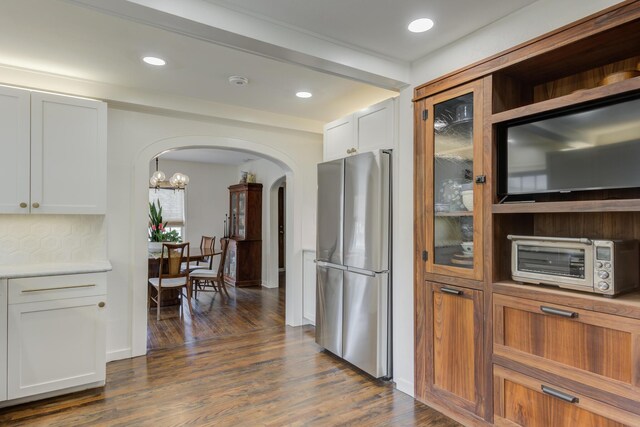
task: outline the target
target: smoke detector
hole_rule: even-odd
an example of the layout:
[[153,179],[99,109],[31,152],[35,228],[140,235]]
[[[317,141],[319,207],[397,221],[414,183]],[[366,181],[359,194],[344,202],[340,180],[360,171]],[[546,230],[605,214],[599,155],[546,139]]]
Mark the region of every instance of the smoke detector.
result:
[[227,79],[231,85],[238,86],[242,86],[247,85],[249,81],[246,77],[238,76],[231,76]]

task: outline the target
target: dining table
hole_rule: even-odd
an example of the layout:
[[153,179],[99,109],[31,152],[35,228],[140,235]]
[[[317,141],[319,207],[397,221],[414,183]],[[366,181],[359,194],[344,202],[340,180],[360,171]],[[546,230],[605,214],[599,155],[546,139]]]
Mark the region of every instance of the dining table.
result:
[[[209,248],[204,248],[197,247],[193,248],[190,248],[188,258],[185,251],[182,262],[187,262],[200,261],[203,269],[208,269],[209,266],[206,260],[209,256],[216,256],[221,254],[221,251]],[[148,256],[148,278],[159,277],[159,273],[161,260],[161,251],[149,251]],[[179,289],[174,289],[163,293],[162,303],[162,307],[175,305],[179,304]],[[156,305],[154,301],[150,301],[151,307],[155,307]],[[148,291],[151,292],[150,288]]]

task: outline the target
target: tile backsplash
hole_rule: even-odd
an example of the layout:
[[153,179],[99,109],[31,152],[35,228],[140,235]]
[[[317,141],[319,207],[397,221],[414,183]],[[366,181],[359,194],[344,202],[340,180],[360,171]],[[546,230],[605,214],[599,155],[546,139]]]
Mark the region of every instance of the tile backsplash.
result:
[[82,262],[99,261],[107,259],[106,221],[104,215],[0,215],[0,265],[17,265],[39,263],[62,262]]

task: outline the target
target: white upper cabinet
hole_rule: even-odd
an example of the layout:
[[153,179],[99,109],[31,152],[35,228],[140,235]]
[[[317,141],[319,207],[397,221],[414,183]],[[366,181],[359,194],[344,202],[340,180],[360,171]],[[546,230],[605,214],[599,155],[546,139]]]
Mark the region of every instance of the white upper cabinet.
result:
[[345,157],[354,154],[376,150],[393,148],[395,144],[395,138],[397,126],[396,111],[397,98],[391,98],[328,124],[324,128],[324,161],[332,160]]
[[16,183],[14,187],[0,189],[0,213],[104,214],[106,210],[106,160],[107,152],[106,129],[106,104],[99,101],[4,87],[0,87],[0,115],[2,151],[0,175],[9,183]]
[[0,211],[4,213],[29,213],[30,175],[30,92],[23,90],[0,86],[0,180],[3,184],[0,188]]

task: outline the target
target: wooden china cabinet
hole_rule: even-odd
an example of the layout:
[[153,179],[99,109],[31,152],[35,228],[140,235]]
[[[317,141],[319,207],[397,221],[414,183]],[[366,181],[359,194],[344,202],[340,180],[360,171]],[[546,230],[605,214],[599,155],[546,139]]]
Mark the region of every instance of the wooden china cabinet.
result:
[[227,257],[224,270],[224,278],[226,283],[235,286],[257,286],[261,285],[262,239],[262,184],[256,183],[246,183],[229,186],[229,193],[230,206],[229,211],[229,243]]
[[424,400],[435,400],[464,409],[480,416],[484,414],[483,320],[484,306],[482,286],[483,274],[483,192],[486,181],[483,163],[483,110],[482,97],[483,81],[479,80],[426,98],[416,103],[416,166],[417,180],[416,203],[416,238],[421,244],[418,278],[424,285],[417,288],[418,311],[422,317],[416,326],[422,338],[417,353],[422,377],[417,384],[417,395]]
[[[576,238],[640,240],[640,188],[632,188],[535,195],[535,200],[506,200],[498,190],[501,163],[509,153],[503,129],[515,123],[536,121],[539,117],[558,116],[605,103],[640,97],[640,78],[634,70],[640,70],[640,0],[626,0],[593,15],[417,87],[414,93],[414,247],[415,397],[467,426],[640,426],[640,289],[611,298],[589,293],[515,282],[511,274],[511,243],[507,235],[551,236]],[[640,260],[629,268],[638,268]]]

